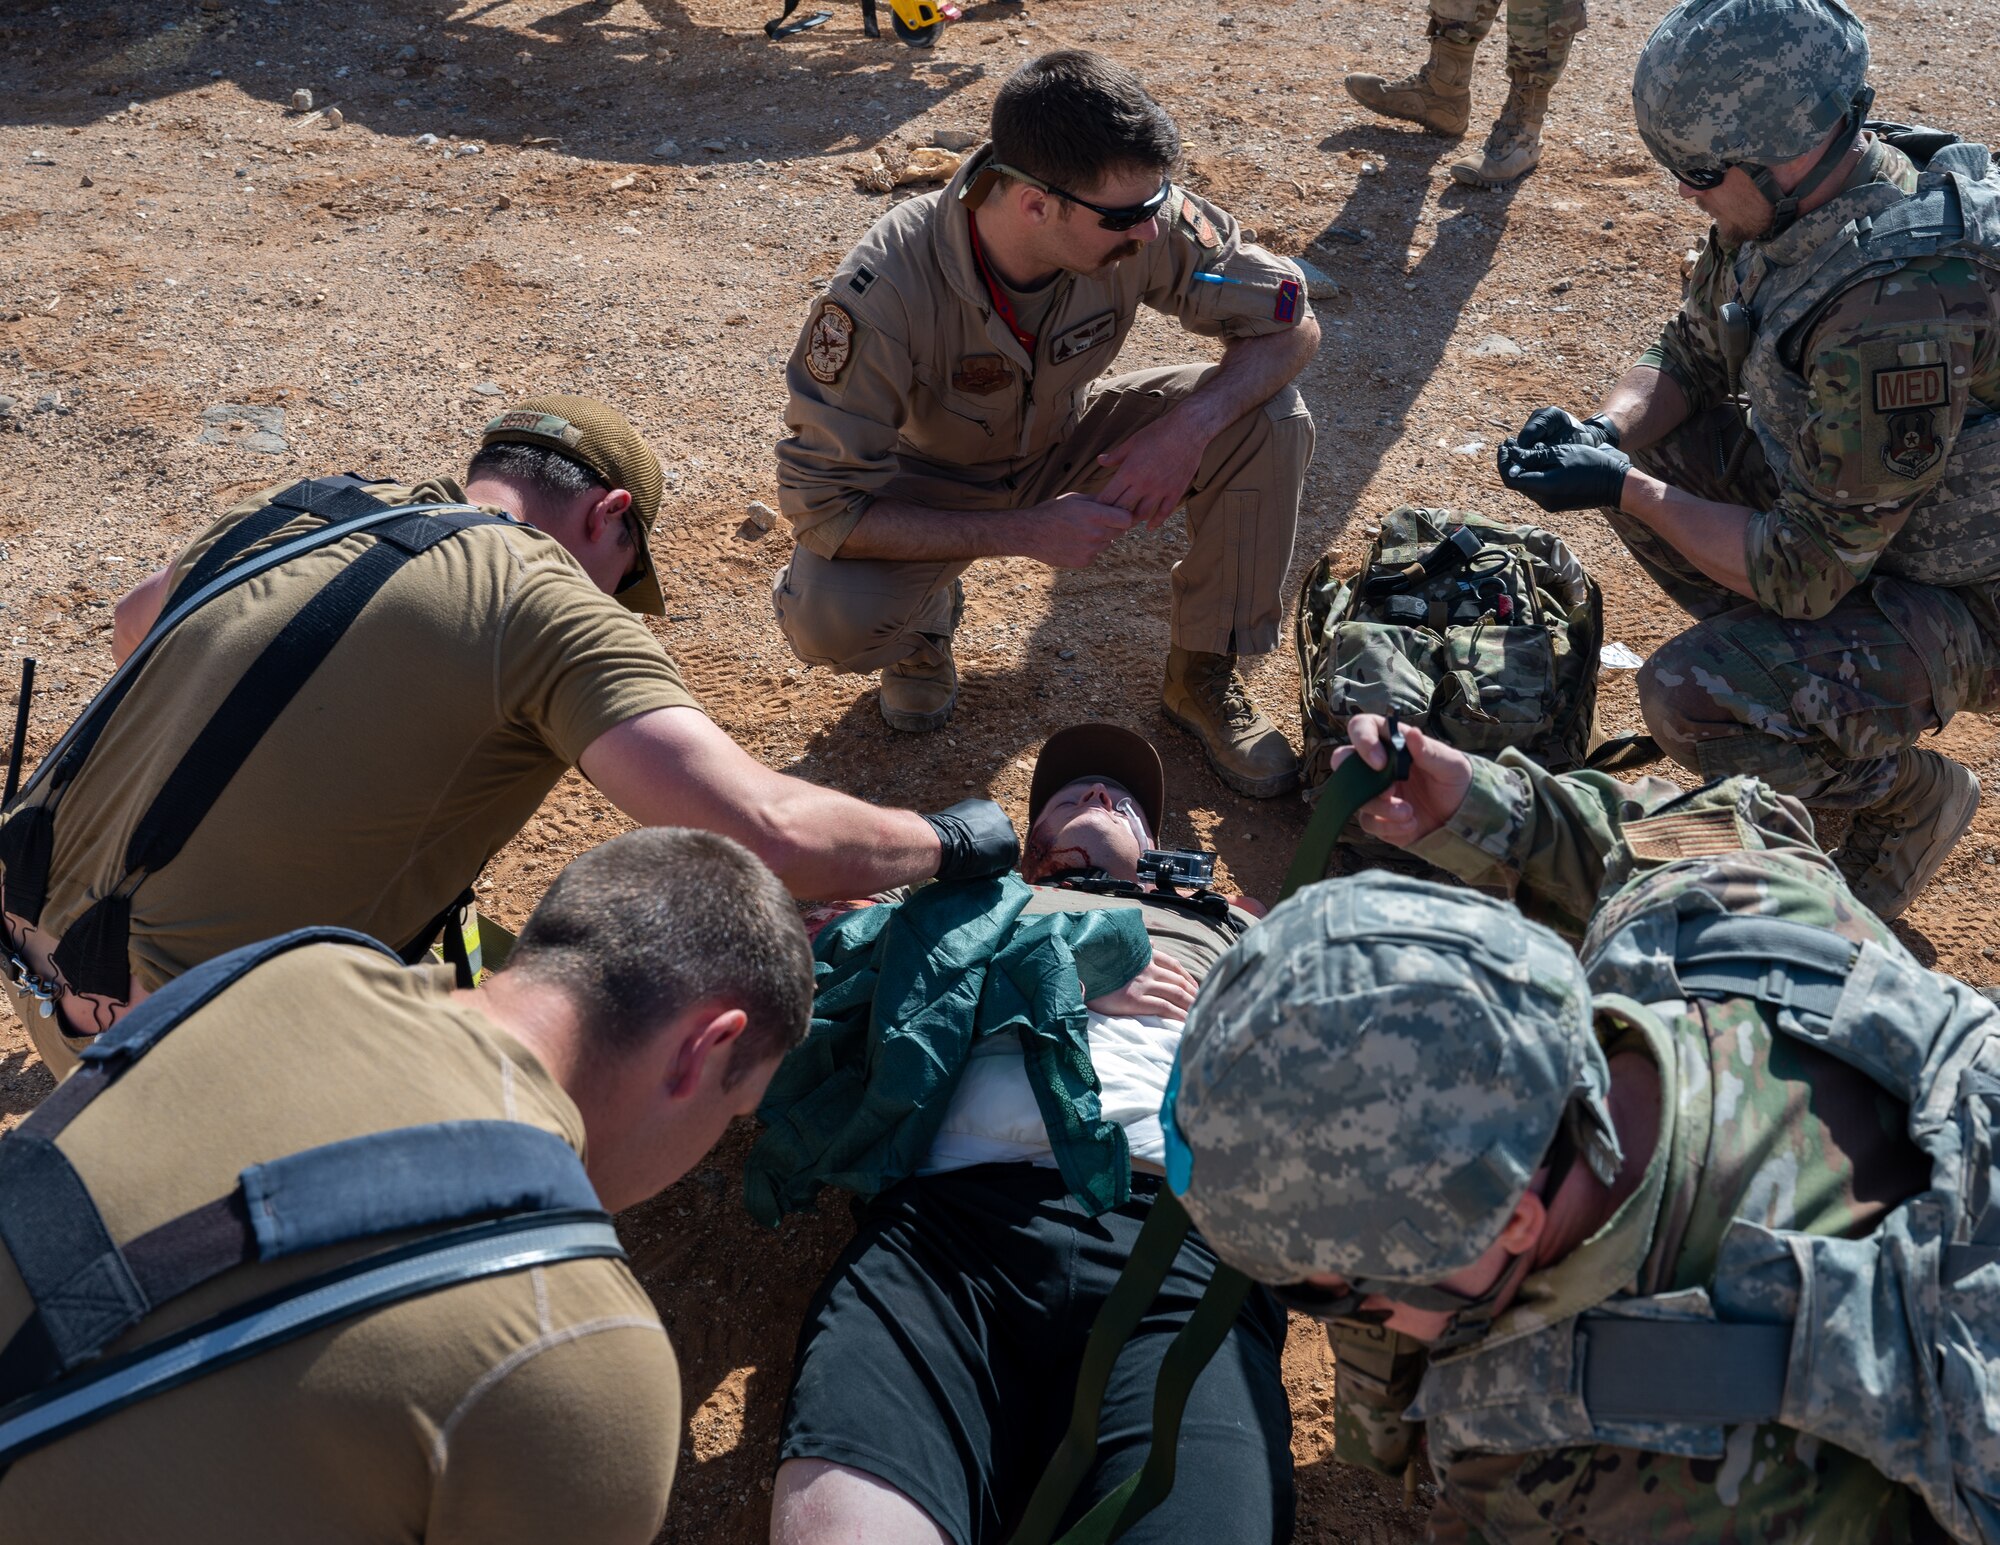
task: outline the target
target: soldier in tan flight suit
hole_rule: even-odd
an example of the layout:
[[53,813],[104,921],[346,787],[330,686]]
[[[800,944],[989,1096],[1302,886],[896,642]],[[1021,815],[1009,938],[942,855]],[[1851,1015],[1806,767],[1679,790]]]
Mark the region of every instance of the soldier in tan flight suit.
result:
[[[979,557],[1026,556],[1063,568],[1083,568],[1135,523],[1154,530],[1185,505],[1190,549],[1172,573],[1172,640],[1163,695],[1167,717],[1197,736],[1222,779],[1241,794],[1270,797],[1294,786],[1298,762],[1280,731],[1246,699],[1234,661],[1277,646],[1300,491],[1315,432],[1294,380],[1320,338],[1295,265],[1245,241],[1234,219],[1167,180],[1181,152],[1177,130],[1132,73],[1088,52],[1047,54],[1014,74],[995,99],[991,144],[972,154],[947,189],[893,208],[846,258],[807,320],[788,370],[790,435],[778,447],[781,502],[799,542],[773,593],[781,628],[800,659],[840,671],[882,671],[882,717],[900,731],[932,730],[948,721],[958,693],[950,642],[963,603],[959,575]],[[1222,362],[1106,375],[1142,302],[1225,344]]]

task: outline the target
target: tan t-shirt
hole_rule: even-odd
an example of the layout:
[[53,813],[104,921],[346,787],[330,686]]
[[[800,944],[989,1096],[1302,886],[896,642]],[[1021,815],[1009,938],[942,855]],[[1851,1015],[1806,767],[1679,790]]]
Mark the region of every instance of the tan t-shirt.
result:
[[[604,594],[558,542],[533,528],[511,523],[467,529],[412,559],[383,587],[272,726],[174,861],[141,883],[133,898],[129,951],[136,986],[147,991],[225,950],[309,923],[353,927],[400,949],[410,943],[531,815],[564,772],[601,733],[652,709],[695,704],[676,667],[638,617]],[[192,740],[270,640],[310,597],[376,540],[358,533],[242,583],[195,612],[157,648],[58,807],[51,881],[40,927],[58,938],[79,913],[121,879],[131,832]],[[177,560],[175,583],[227,529],[266,504],[272,489],[232,509]],[[441,478],[411,487],[375,486],[369,492],[389,502],[463,502],[458,486]],[[270,538],[280,542],[319,523],[304,515]]]
[[[115,1414],[16,1463],[0,1482],[0,1545],[351,1545],[355,1542],[643,1545],[659,1530],[676,1465],[680,1409],[677,1363],[652,1305],[624,1264],[588,1259],[455,1287],[327,1329]],[[359,948],[322,944],[279,956],[186,1020],[58,1138],[120,1243],[234,1189],[241,1168],[350,1136],[449,1119],[514,1119],[555,1133],[580,1151],[585,1137],[578,1110],[534,1056],[482,1015],[454,1001],[444,967],[409,969]],[[164,1308],[109,1349],[114,1355],[271,1289],[410,1236],[394,1236],[229,1272]],[[0,1249],[0,1343],[27,1316],[27,1296],[9,1257]]]

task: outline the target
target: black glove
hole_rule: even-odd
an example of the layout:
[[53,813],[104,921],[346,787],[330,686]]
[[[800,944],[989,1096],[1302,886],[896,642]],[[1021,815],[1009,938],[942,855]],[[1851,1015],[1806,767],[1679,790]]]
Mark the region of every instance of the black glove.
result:
[[1577,445],[1618,447],[1621,436],[1615,423],[1601,413],[1580,421],[1564,409],[1550,406],[1536,410],[1528,419],[1518,437],[1518,444],[1524,449],[1542,445]]
[[941,855],[935,877],[940,880],[983,878],[1001,874],[1013,868],[1019,859],[1019,843],[1014,827],[1002,808],[988,799],[968,799],[957,802],[944,811],[923,816],[941,840]]
[[1631,459],[1616,448],[1583,444],[1523,446],[1514,439],[1502,441],[1497,454],[1498,473],[1507,488],[1525,495],[1548,513],[1618,506]]

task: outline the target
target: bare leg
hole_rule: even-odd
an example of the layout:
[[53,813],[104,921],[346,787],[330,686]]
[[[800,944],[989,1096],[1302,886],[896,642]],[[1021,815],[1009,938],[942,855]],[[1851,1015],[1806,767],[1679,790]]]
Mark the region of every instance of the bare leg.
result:
[[854,1468],[818,1459],[792,1459],[780,1464],[774,1483],[770,1545],[954,1545],[949,1536],[907,1495],[876,1476]]

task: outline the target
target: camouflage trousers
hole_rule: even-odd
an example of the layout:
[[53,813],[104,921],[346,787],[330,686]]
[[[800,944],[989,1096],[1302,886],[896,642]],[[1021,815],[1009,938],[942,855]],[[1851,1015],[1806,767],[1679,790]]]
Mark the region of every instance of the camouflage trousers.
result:
[[[2000,637],[1992,596],[1878,576],[1862,583],[1820,619],[1786,619],[1718,586],[1657,536],[1618,510],[1604,510],[1607,520],[1647,572],[1697,623],[1655,651],[1638,674],[1639,698],[1648,728],[1673,759],[1709,780],[1744,773],[1821,808],[1860,808],[1881,799],[1895,779],[1901,752],[1961,710],[2000,706]],[[1780,492],[1753,434],[1733,472],[1728,464],[1744,425],[1740,410],[1724,405],[1692,419],[1659,444],[1632,455],[1635,465],[1685,492],[1710,500],[1768,510]]]
[[[1508,78],[1524,84],[1554,85],[1565,67],[1575,35],[1587,26],[1586,0],[1507,0]],[[1499,11],[1500,0],[1431,0],[1429,35],[1467,46],[1475,46],[1489,34]]]

